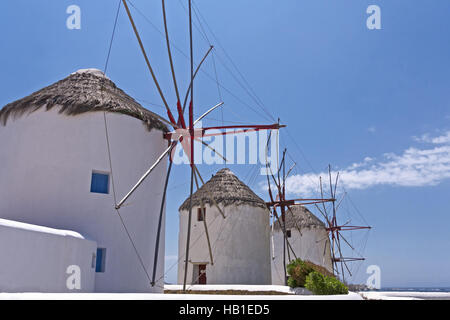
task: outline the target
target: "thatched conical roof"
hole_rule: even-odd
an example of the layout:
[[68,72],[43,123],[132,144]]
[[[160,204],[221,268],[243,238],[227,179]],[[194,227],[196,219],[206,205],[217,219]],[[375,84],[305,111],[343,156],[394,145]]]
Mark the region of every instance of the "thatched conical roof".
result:
[[[290,211],[288,208],[285,213],[285,217],[286,229],[307,228],[325,228],[325,224],[305,207],[303,206],[290,206]],[[276,220],[274,227],[275,230],[281,230],[280,225]],[[279,212],[279,218],[282,225],[281,216]]]
[[[204,204],[215,205],[211,197],[220,205],[225,206],[246,204],[255,207],[267,208],[265,202],[253,192],[250,188],[237,178],[235,174],[228,168],[224,168],[219,171],[199,189],[193,194],[192,201],[192,207],[200,206],[202,201]],[[180,207],[179,210],[189,210],[189,196]]]
[[45,107],[46,111],[56,107],[60,107],[59,113],[70,116],[73,116],[89,112],[102,111],[125,114],[143,121],[147,126],[149,130],[155,128],[163,131],[167,131],[166,126],[159,120],[155,116],[152,112],[144,108],[131,97],[118,87],[99,70],[95,69],[82,69],[57,82],[34,93],[26,97],[11,103],[3,107],[0,111],[0,123],[6,125],[9,118],[16,118],[33,112]]

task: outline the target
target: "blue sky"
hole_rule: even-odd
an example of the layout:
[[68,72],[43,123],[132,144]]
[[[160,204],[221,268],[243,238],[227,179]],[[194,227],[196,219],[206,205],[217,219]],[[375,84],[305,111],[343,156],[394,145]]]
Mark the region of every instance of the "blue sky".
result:
[[[368,259],[359,267],[355,282],[365,282],[367,265],[380,265],[383,286],[450,286],[450,238],[448,233],[450,198],[450,142],[447,135],[450,130],[450,44],[448,40],[450,3],[446,0],[424,1],[406,1],[357,0],[341,1],[286,0],[279,2],[266,0],[226,1],[196,0],[195,4],[208,24],[202,23],[210,42],[216,46],[214,57],[219,81],[223,86],[220,93],[226,105],[203,122],[210,125],[229,124],[237,122],[268,123],[279,117],[288,127],[280,133],[281,147],[287,147],[291,158],[298,163],[288,187],[291,195],[302,195],[312,191],[311,181],[324,172],[328,164],[342,172],[342,181],[351,199],[341,215],[354,214],[356,223],[362,223],[352,209],[353,203],[372,227],[364,254]],[[0,107],[58,80],[81,68],[104,68],[118,0],[58,0],[18,0],[7,2],[0,14],[1,40]],[[116,84],[151,110],[163,114],[164,109],[149,76],[130,25],[122,7],[108,67],[107,74]],[[164,39],[151,23],[163,30],[160,1],[132,0],[146,18],[131,9],[162,86],[171,103],[175,102]],[[168,267],[176,263],[178,224],[177,208],[189,193],[189,169],[185,166],[175,166],[169,189],[167,209],[166,254]],[[176,0],[168,1],[167,8],[177,74],[184,94],[189,76],[187,18],[184,7]],[[220,100],[214,77],[213,58],[208,58],[195,86],[196,113],[201,113]],[[251,175],[254,165],[230,165],[231,169],[265,199],[264,177]],[[81,7],[81,30],[66,29],[66,8],[73,3]],[[371,3],[381,7],[381,30],[368,30],[366,9]],[[237,81],[244,82],[226,56],[229,55],[271,116],[267,116]],[[196,61],[200,59],[210,45],[196,28],[194,36]],[[210,177],[220,166],[199,165],[204,177]],[[174,268],[168,271],[167,281],[175,281]]]

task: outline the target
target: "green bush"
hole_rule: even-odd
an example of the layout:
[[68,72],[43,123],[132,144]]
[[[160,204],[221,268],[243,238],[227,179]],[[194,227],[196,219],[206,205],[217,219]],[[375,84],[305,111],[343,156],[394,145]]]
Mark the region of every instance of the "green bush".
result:
[[319,295],[331,295],[344,294],[348,294],[348,288],[341,282],[335,278],[322,275],[321,273],[314,271],[309,274],[306,279],[305,287],[314,294]]
[[322,274],[329,277],[335,278],[334,274],[324,267],[322,266],[317,265],[309,261],[305,261],[305,263],[313,269],[313,270]]
[[334,277],[334,275],[325,268],[317,265],[309,261],[304,261],[298,258],[289,263],[287,266],[287,274],[289,275],[288,282],[288,286],[293,288],[298,287],[305,287],[306,278],[311,272],[315,271],[330,277]]
[[299,285],[298,285],[296,280],[294,278],[290,277],[289,276],[287,283],[289,287],[294,288],[299,287]]
[[287,265],[287,273],[289,276],[288,281],[288,285],[293,288],[298,287],[304,287],[305,285],[306,278],[308,274],[314,271],[314,269],[304,261],[300,259],[296,259],[292,261]]

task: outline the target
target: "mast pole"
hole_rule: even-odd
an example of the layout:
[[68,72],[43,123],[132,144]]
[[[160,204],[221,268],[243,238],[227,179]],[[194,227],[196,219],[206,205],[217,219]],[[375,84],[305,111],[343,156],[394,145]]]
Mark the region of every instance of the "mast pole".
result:
[[164,212],[168,183],[173,163],[170,159],[170,161],[165,181],[163,194],[161,202],[159,218],[158,223],[156,239],[154,256],[154,260],[151,285],[155,287],[155,282],[158,260],[159,248],[160,236],[161,232],[162,222]]
[[187,236],[186,246],[185,265],[184,281],[183,286],[183,291],[186,292],[187,270],[188,272],[189,255],[190,235],[191,229],[192,207],[192,200],[194,177],[194,147],[193,108],[193,80],[194,76],[193,65],[193,44],[192,21],[192,7],[191,0],[189,0],[189,27],[190,49],[190,74],[191,78],[190,95],[191,99],[189,107],[189,120],[190,142],[191,156],[190,154],[191,176],[191,183],[189,205],[188,227]]

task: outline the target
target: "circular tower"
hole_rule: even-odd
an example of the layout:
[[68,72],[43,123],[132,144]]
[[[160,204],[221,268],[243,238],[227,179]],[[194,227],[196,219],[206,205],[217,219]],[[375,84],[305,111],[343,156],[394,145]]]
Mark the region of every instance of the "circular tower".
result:
[[[272,284],[277,285],[285,285],[285,280],[284,261],[288,264],[290,260],[294,260],[295,256],[300,259],[309,261],[317,265],[325,267],[328,271],[333,272],[332,262],[329,237],[324,223],[319,219],[304,206],[292,206],[285,212],[285,226],[287,239],[292,249],[288,251],[288,246],[284,244],[283,223],[280,216],[274,223],[272,227],[272,242],[271,246],[272,260]],[[295,255],[291,252],[294,251]]]
[[[247,186],[237,178],[233,172],[226,168],[219,171],[192,196],[192,209],[191,232],[187,278],[187,284],[271,284],[269,212],[264,201],[260,198]],[[178,280],[179,285],[184,282],[186,241],[187,237],[189,204],[189,198],[180,206]]]
[[[152,287],[146,273],[152,273],[156,232],[166,168],[161,163],[120,211],[120,217],[114,206],[168,146],[162,135],[168,130],[155,116],[120,89],[99,70],[87,69],[77,71],[66,78],[15,102],[9,104],[0,110],[0,218],[78,232],[98,245],[97,255],[91,265],[98,270],[95,276],[95,292],[162,292],[164,265],[164,241],[160,242],[160,255],[157,271],[158,286]],[[140,253],[141,263],[136,252]]]

